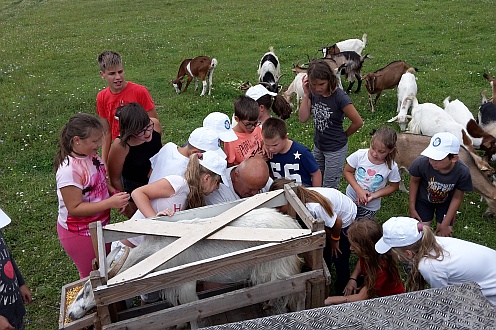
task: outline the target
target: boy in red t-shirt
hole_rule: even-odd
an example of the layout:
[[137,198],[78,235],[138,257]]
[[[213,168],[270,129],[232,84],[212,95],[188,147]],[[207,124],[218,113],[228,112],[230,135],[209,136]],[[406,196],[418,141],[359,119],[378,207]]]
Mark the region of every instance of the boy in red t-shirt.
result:
[[97,112],[99,116],[105,119],[108,125],[108,130],[104,138],[102,149],[102,159],[106,165],[111,143],[119,134],[119,125],[118,121],[115,117],[115,111],[120,106],[132,102],[138,102],[147,112],[150,118],[158,118],[154,103],[150,94],[144,86],[131,82],[125,80],[121,55],[114,51],[105,51],[98,56],[98,62],[100,70],[100,75],[107,83],[109,86],[98,93],[96,101]]

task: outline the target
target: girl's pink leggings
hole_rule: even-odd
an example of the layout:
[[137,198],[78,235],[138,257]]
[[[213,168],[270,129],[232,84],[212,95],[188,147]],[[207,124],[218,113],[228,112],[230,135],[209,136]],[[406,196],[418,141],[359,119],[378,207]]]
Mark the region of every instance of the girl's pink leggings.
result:
[[[71,232],[62,227],[58,222],[57,225],[57,230],[60,242],[68,255],[73,261],[78,269],[80,278],[88,277],[92,269],[92,261],[95,257],[92,241],[90,236],[82,236]],[[109,254],[111,243],[106,243],[106,253]]]

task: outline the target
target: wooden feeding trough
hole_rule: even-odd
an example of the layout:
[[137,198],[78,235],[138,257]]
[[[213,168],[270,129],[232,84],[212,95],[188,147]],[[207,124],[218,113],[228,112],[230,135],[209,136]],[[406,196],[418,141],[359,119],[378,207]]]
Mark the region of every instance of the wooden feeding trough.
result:
[[[92,227],[92,238],[97,250],[99,269],[91,273],[90,277],[97,306],[96,313],[70,323],[61,322],[59,329],[78,329],[86,327],[91,319],[96,329],[161,329],[183,323],[193,321],[291,294],[298,294],[298,310],[321,307],[327,294],[328,271],[324,265],[322,255],[325,242],[324,222],[320,219],[314,219],[294,192],[291,186],[286,185],[285,189],[257,195],[247,199],[178,212],[172,217],[160,217],[151,219],[131,220],[116,224],[108,225],[103,229],[99,222]],[[132,308],[123,312],[117,312],[115,306],[119,302],[144,294],[222,273],[297,254],[304,258],[308,271],[280,280],[240,289],[174,307],[165,308],[157,305]],[[105,255],[105,243],[136,236],[143,235],[160,235],[178,237],[173,243],[137,264],[109,279]],[[233,235],[244,239],[256,241],[261,244],[254,247],[188,264],[159,271],[153,271],[158,267],[196,242],[202,239],[233,239]],[[278,229],[276,232],[262,228],[228,227],[230,222],[255,208],[266,207],[277,207],[289,203],[289,214],[297,215],[306,228],[300,229]],[[194,218],[210,218],[209,223],[196,230],[190,228],[196,224],[173,223],[174,221]],[[65,319],[65,300],[61,299],[61,321]]]

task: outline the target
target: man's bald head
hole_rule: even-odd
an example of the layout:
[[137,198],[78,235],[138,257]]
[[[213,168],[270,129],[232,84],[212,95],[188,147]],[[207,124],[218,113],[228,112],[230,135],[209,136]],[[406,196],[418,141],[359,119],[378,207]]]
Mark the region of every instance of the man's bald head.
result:
[[261,157],[253,157],[243,161],[232,173],[232,179],[234,191],[242,198],[254,196],[256,194],[266,185],[269,178],[269,170],[265,160]]

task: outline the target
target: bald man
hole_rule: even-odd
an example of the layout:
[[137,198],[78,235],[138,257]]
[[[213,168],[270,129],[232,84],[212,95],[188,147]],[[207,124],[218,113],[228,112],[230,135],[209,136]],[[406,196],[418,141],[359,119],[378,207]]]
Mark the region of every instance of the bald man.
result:
[[269,170],[267,164],[263,158],[259,157],[253,157],[245,160],[237,166],[234,166],[227,169],[227,176],[229,180],[228,187],[221,182],[219,189],[206,196],[205,195],[206,204],[209,205],[233,201],[238,200],[242,198],[254,196],[255,194],[269,191],[269,188],[272,183],[272,179],[269,176]]

